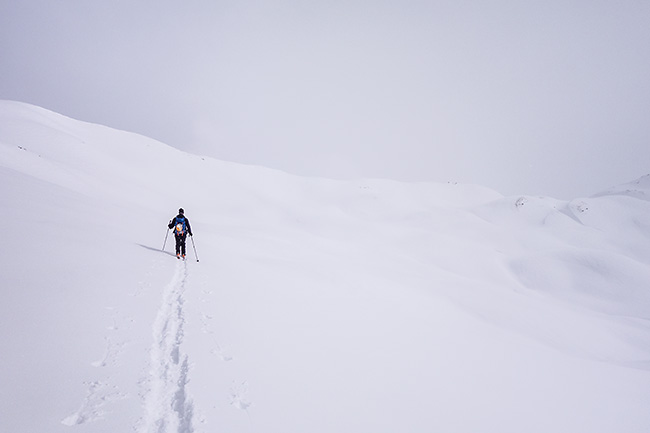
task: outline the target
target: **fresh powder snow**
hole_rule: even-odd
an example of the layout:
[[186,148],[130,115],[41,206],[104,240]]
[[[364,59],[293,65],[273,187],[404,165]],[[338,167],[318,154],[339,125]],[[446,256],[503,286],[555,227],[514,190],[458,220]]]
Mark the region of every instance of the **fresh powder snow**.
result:
[[[14,433],[115,432],[439,433],[646,433],[650,426],[650,175],[589,197],[567,201],[525,195],[509,197],[476,185],[395,182],[387,180],[338,181],[295,176],[266,168],[240,165],[185,153],[143,136],[85,123],[25,103],[0,101],[0,207],[2,214],[0,333],[0,431]],[[167,224],[183,206],[193,228],[186,261],[176,260]]]

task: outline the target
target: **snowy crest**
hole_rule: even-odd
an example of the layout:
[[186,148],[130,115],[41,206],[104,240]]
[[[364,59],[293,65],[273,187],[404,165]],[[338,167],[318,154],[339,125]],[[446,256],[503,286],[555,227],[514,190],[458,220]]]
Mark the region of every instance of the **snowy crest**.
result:
[[596,195],[596,197],[611,195],[616,195],[627,196],[643,200],[650,201],[650,173],[634,181],[614,187],[606,191]]

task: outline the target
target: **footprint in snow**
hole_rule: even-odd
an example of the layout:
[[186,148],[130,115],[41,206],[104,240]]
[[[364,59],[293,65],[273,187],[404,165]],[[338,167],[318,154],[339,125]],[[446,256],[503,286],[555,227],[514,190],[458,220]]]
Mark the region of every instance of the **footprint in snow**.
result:
[[214,331],[212,330],[209,322],[213,319],[213,316],[202,313],[201,317],[202,331],[203,333],[208,334],[214,334]]
[[120,392],[116,386],[109,386],[108,384],[98,381],[87,383],[89,386],[86,396],[79,409],[75,412],[62,420],[61,423],[67,426],[79,425],[98,420],[103,418],[106,412],[103,408],[106,404],[116,400],[127,398],[127,395]]
[[230,390],[230,404],[236,408],[245,411],[250,407],[252,403],[248,400],[248,384],[246,380],[240,384],[233,383]]
[[210,353],[218,356],[223,361],[227,362],[232,360],[233,358],[227,351],[223,349],[217,344],[216,343],[216,348],[212,349]]
[[104,357],[100,360],[92,362],[91,365],[94,367],[105,367],[109,365],[113,366],[117,365],[119,355],[121,354],[126,343],[117,343],[113,342],[109,337],[105,337],[106,343],[106,347]]

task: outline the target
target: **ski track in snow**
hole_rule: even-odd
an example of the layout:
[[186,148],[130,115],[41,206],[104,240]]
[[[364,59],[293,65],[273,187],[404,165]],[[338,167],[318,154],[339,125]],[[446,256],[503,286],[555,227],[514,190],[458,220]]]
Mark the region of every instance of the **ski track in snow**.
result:
[[189,363],[188,356],[182,353],[181,348],[184,336],[185,315],[184,310],[184,292],[188,274],[186,261],[179,261],[174,276],[164,290],[162,304],[153,325],[153,344],[151,348],[151,367],[147,381],[148,389],[145,399],[145,413],[142,423],[141,433],[190,433],[194,432],[193,423],[194,405],[186,390],[188,379]]

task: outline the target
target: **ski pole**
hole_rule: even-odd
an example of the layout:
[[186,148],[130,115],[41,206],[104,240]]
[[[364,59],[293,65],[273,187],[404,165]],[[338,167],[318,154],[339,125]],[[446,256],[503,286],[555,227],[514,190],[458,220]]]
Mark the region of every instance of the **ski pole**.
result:
[[193,236],[190,236],[190,237],[192,240],[193,248],[195,253],[196,261],[199,262],[199,259],[197,255],[196,250],[195,244],[193,238]]
[[164,242],[162,249],[162,251],[164,251],[166,244],[167,236],[168,238],[169,228],[166,232],[166,234]]

